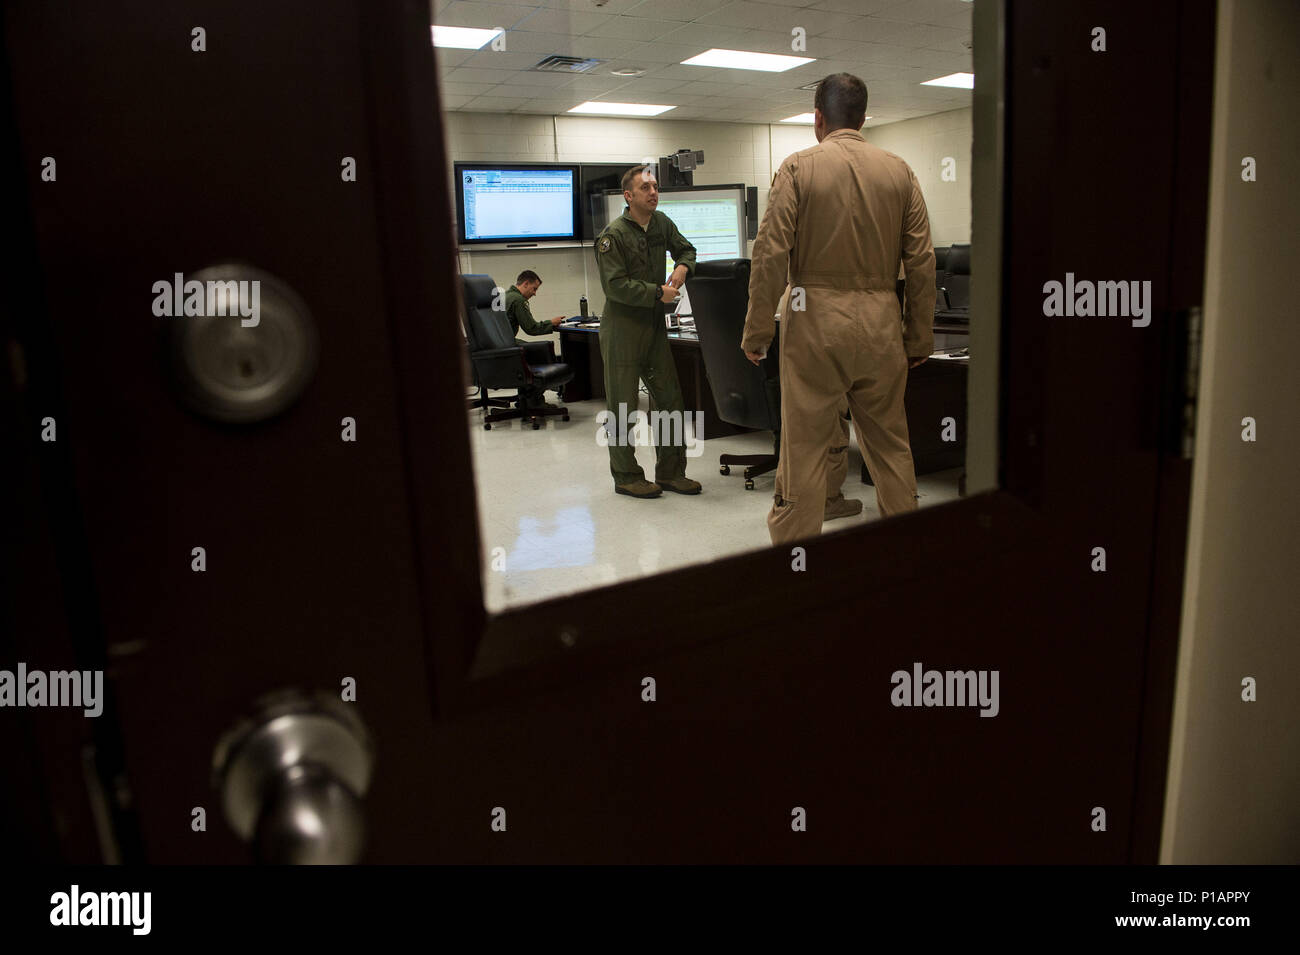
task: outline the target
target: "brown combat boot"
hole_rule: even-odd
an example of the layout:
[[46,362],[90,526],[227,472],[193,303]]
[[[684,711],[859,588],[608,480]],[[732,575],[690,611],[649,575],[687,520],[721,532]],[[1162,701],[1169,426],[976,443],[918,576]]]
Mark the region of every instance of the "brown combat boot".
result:
[[616,493],[623,494],[639,498],[655,498],[660,496],[662,492],[660,485],[643,479],[629,483],[615,486]]
[[861,513],[863,506],[862,501],[855,499],[847,499],[841,494],[835,498],[827,499],[825,507],[824,522],[843,517],[855,516]]
[[698,482],[684,477],[671,479],[661,479],[657,482],[665,489],[677,493],[691,495],[699,494],[702,489],[702,485]]

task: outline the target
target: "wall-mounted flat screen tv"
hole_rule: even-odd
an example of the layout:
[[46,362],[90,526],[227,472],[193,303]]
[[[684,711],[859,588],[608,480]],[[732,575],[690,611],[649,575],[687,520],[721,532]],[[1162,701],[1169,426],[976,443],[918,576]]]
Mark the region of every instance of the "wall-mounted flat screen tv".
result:
[[464,246],[492,245],[501,248],[533,248],[541,244],[577,243],[582,235],[579,209],[579,168],[577,164],[483,163],[459,162],[454,164],[454,175],[459,243]]

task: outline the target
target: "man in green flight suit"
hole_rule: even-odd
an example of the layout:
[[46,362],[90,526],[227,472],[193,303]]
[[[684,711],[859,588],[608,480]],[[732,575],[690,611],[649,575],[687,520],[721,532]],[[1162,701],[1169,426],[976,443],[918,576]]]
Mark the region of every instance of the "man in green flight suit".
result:
[[[564,319],[564,315],[537,322],[533,317],[527,301],[536,294],[542,283],[537,273],[531,270],[524,270],[517,278],[515,285],[508,289],[505,296],[505,308],[513,333],[517,335],[521,328],[525,334],[540,336],[551,335]],[[534,388],[521,389],[517,405],[521,408],[536,408],[545,406],[544,391]]]
[[[601,232],[595,243],[595,257],[606,302],[599,333],[610,422],[627,421],[638,408],[639,380],[645,380],[652,410],[685,421],[684,401],[668,341],[662,303],[672,303],[695,266],[696,251],[667,216],[657,210],[658,188],[652,168],[642,164],[626,171],[621,182],[627,209]],[[656,480],[649,483],[625,434],[609,435],[610,467],[617,493],[643,498],[659,497],[663,488],[681,494],[700,494],[701,484],[685,477],[686,447],[665,441],[672,428],[661,427],[656,435]],[[666,252],[671,253],[675,267],[668,282],[663,282]],[[683,437],[684,424],[674,437]]]

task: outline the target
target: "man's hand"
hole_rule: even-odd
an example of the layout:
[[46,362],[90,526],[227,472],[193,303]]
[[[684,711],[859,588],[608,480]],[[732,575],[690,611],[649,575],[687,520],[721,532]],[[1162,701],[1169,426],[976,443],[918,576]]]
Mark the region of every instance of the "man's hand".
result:
[[752,352],[746,350],[744,353],[751,363],[757,367],[765,356],[762,352]]
[[678,296],[678,291],[676,287],[670,284],[665,284],[662,289],[661,301],[666,304],[674,302]]
[[557,326],[561,324],[565,320],[565,316],[557,316],[550,319],[553,326]]
[[670,277],[669,281],[674,287],[679,289],[684,285],[688,272],[687,266],[682,265],[677,265]]
[[928,356],[926,357],[914,358],[909,360],[909,369],[915,368],[922,364],[928,360]]

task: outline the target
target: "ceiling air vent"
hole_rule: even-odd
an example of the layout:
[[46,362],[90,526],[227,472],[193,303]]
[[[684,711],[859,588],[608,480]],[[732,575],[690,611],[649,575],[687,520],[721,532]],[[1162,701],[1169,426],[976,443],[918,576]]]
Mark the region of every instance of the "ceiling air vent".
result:
[[531,71],[569,73],[586,73],[607,62],[606,60],[557,55],[547,57],[531,68]]

